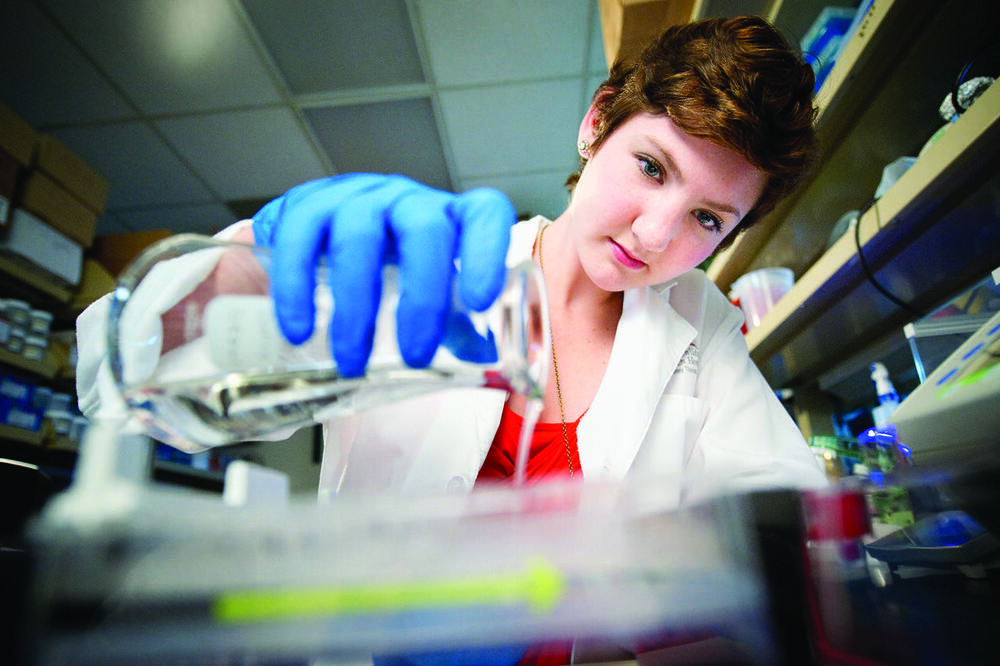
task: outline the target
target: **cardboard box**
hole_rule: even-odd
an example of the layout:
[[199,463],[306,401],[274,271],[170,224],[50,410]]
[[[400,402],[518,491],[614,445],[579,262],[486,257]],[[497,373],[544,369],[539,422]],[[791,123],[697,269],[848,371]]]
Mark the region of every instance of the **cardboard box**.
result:
[[30,166],[32,162],[35,148],[36,136],[34,129],[11,109],[0,101],[0,147],[16,160],[23,166]]
[[38,138],[34,164],[35,168],[45,173],[97,214],[103,213],[108,189],[107,180],[88,165],[85,161],[52,135],[40,135]]
[[4,150],[0,148],[0,227],[5,227],[9,220],[21,168],[20,164]]
[[84,262],[79,288],[73,296],[70,305],[71,310],[75,312],[83,310],[96,300],[113,291],[117,285],[116,280],[106,268],[95,259],[87,258]]
[[48,273],[71,285],[76,285],[80,282],[83,260],[83,247],[78,243],[70,239],[23,209],[15,208],[9,230],[5,238],[0,239],[0,252],[18,256],[43,269]]
[[172,235],[170,230],[152,230],[141,232],[102,235],[96,238],[91,254],[114,276],[118,276],[125,267],[143,250],[148,246]]
[[36,170],[26,173],[17,203],[20,207],[36,215],[55,229],[85,247],[90,247],[93,242],[97,224],[98,215],[42,172]]

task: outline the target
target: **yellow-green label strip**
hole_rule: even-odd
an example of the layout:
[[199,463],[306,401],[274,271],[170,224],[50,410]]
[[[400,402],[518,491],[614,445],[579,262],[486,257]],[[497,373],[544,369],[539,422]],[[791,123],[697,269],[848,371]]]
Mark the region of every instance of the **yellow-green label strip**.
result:
[[480,605],[525,604],[536,614],[550,612],[562,599],[566,587],[564,578],[556,568],[544,560],[534,560],[522,573],[419,582],[378,584],[356,586],[234,591],[221,594],[212,607],[213,618],[219,623],[230,624],[397,611],[410,609]]

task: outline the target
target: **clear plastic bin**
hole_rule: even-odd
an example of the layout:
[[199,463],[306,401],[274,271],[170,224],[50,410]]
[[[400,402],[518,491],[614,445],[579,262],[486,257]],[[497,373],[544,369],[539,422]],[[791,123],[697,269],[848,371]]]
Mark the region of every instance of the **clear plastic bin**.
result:
[[792,287],[794,283],[794,275],[791,269],[779,267],[761,269],[745,274],[735,281],[731,288],[731,296],[737,299],[739,304],[745,315],[746,325],[748,331],[758,326],[763,318],[774,306]]
[[[173,663],[196,657],[251,655],[259,657],[392,654],[439,649],[474,648],[488,642],[515,645],[577,636],[626,641],[669,631],[682,633],[706,629],[727,634],[755,652],[754,663],[771,663],[766,590],[759,571],[756,546],[740,496],[678,511],[670,479],[620,484],[553,482],[517,488],[489,488],[464,496],[345,495],[326,505],[294,498],[285,504],[227,506],[219,498],[161,486],[98,478],[97,467],[116,465],[149,442],[123,436],[121,446],[108,446],[108,430],[100,423],[85,435],[79,482],[51,502],[32,534],[38,557],[39,584],[33,604],[40,663],[76,663],[82,654],[92,663]],[[99,447],[113,456],[99,461],[92,456]]]

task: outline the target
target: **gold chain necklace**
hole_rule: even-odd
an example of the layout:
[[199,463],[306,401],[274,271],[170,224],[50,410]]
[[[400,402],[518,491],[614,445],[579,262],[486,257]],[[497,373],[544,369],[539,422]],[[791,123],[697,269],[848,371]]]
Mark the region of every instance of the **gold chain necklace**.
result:
[[[574,470],[562,396],[558,366],[554,341],[550,321],[550,336],[551,354],[559,407],[563,438],[571,480],[574,475]],[[542,242],[545,231],[549,225],[543,225],[539,232],[538,241],[538,247],[539,265],[544,279],[544,265],[542,257]]]

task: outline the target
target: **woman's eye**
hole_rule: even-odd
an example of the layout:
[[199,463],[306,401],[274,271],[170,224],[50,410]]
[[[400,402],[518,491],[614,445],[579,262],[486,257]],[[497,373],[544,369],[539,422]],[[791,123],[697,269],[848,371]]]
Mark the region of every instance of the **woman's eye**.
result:
[[644,175],[650,178],[658,180],[662,178],[662,170],[656,162],[650,158],[643,156],[639,156],[638,161],[639,159],[640,168]]
[[699,224],[704,228],[710,231],[718,233],[723,230],[723,223],[719,218],[710,212],[701,210],[696,212],[695,216]]

